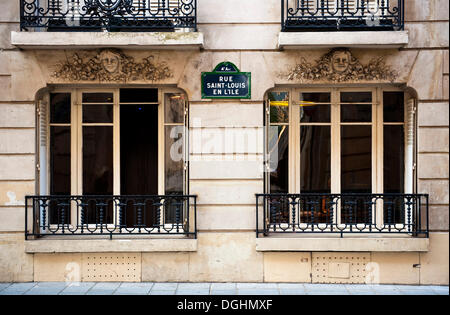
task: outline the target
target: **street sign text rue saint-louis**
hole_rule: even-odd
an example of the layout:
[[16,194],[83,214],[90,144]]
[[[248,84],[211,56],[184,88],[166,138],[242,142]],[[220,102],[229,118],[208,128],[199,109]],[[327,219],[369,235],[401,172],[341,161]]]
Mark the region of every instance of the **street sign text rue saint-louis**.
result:
[[251,99],[251,72],[240,72],[238,68],[231,62],[222,62],[216,66],[213,72],[202,72],[201,82],[202,86],[202,99]]

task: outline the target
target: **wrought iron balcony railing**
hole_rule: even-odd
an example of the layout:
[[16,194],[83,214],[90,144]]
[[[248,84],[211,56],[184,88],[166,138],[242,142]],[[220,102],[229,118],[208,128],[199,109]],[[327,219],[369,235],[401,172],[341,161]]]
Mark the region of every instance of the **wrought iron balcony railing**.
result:
[[294,233],[339,234],[342,238],[346,233],[359,234],[407,234],[413,236],[428,237],[429,226],[428,215],[428,195],[408,194],[256,194],[256,213],[257,235],[263,234],[268,235],[274,233]]
[[32,237],[72,235],[108,236],[111,238],[121,235],[184,235],[196,238],[196,196],[190,195],[140,196],[87,196],[25,196],[25,239]]
[[150,32],[161,31],[173,31],[180,28],[196,30],[197,24],[196,16],[197,0],[20,0],[21,30],[44,29],[48,31],[130,31]]
[[282,31],[340,31],[388,30],[402,30],[404,27],[404,0],[281,0],[282,10]]

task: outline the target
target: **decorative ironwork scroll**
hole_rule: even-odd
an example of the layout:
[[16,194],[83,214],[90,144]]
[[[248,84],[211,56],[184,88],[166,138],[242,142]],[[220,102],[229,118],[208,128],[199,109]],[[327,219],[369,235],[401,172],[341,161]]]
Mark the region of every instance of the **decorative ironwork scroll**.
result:
[[397,78],[398,74],[387,65],[383,57],[378,57],[374,58],[367,64],[362,64],[352,53],[349,49],[343,48],[334,48],[324,55],[314,64],[307,62],[303,56],[301,62],[295,66],[292,70],[288,72],[287,77],[288,81],[319,81],[342,82],[375,81],[386,81],[393,82]]
[[133,57],[126,55],[119,50],[113,49],[106,49],[101,51],[93,57],[85,60],[76,53],[66,62],[57,66],[59,68],[54,72],[53,77],[60,79],[71,81],[108,81],[117,82],[140,81],[151,81],[151,82],[163,80],[173,76],[172,71],[165,62],[156,62],[154,56],[149,56],[137,62]]
[[191,28],[196,29],[196,0],[19,0],[20,4],[21,16],[21,29],[26,30],[33,28],[45,28],[49,31],[135,31],[152,32],[160,30],[172,31],[176,28]]

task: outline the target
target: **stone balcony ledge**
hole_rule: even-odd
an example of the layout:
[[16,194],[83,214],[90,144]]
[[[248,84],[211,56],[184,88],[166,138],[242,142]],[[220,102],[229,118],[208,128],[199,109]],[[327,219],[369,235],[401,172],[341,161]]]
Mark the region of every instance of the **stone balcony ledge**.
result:
[[37,240],[29,240],[25,241],[25,253],[102,253],[139,252],[143,253],[148,252],[193,252],[197,251],[197,239],[174,238],[172,239],[117,239],[113,240],[105,239],[53,239],[44,238]]
[[339,47],[355,48],[390,49],[399,48],[407,46],[409,41],[409,35],[407,31],[343,31],[341,32],[280,32],[278,42],[278,48],[282,50],[285,49],[313,49]]
[[202,32],[121,32],[117,33],[109,32],[19,32],[13,31],[11,34],[11,44],[22,49],[89,49],[108,48],[131,49],[147,49],[170,50],[198,50],[204,47],[204,38]]
[[391,237],[357,237],[335,238],[323,238],[317,237],[313,238],[299,237],[288,238],[272,237],[266,237],[256,239],[256,250],[262,252],[294,252],[298,251],[313,252],[399,252],[427,252],[429,249],[429,239],[425,238]]

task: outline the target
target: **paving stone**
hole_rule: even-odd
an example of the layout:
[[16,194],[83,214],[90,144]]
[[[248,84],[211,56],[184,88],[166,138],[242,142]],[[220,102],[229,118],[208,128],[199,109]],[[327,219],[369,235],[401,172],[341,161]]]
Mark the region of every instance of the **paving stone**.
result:
[[114,293],[114,295],[147,295],[153,287],[154,283],[122,283],[119,287]]
[[279,289],[294,290],[305,290],[305,288],[303,284],[293,283],[279,283],[278,286]]
[[62,282],[39,282],[33,287],[24,294],[27,295],[56,295],[63,291],[66,287],[67,287],[68,283]]
[[237,290],[211,290],[210,293],[210,295],[235,295],[237,294]]
[[78,283],[72,283],[67,285],[65,289],[61,292],[60,291],[60,295],[83,295],[87,293],[95,284],[95,282],[80,282]]
[[278,295],[281,293],[276,289],[266,289],[254,288],[252,289],[238,289],[237,292],[238,295],[258,295],[262,296],[271,295]]
[[337,291],[329,290],[323,291],[319,290],[315,290],[313,291],[306,291],[307,293],[307,295],[318,295],[322,296],[327,295],[348,295],[350,294],[346,291],[341,290]]
[[209,295],[210,292],[208,287],[208,289],[198,289],[194,290],[184,289],[180,290],[179,288],[176,292],[176,295]]
[[11,283],[0,283],[0,292],[5,289],[11,285]]
[[176,283],[155,283],[152,289],[153,290],[163,290],[161,291],[170,290],[168,291],[172,290],[175,291],[177,288],[178,284]]
[[277,289],[278,287],[276,283],[237,283],[237,285],[236,285],[238,289]]
[[211,284],[209,283],[179,283],[178,286],[178,290],[200,290],[207,289],[209,290]]
[[413,289],[415,290],[401,290],[400,293],[402,295],[437,295],[436,293],[431,290],[419,290]]
[[212,283],[211,286],[211,290],[235,290],[236,288],[236,283]]
[[152,290],[151,292],[150,290],[150,295],[173,295],[175,294],[175,290]]
[[306,291],[302,289],[280,289],[280,295],[307,295]]
[[112,282],[110,283],[106,282],[104,283],[96,283],[87,293],[87,295],[110,295],[112,294],[117,290],[121,283],[119,282]]
[[1,291],[0,294],[5,295],[19,295],[23,294],[27,291],[34,287],[38,283],[29,282],[31,283],[14,283],[9,286]]

